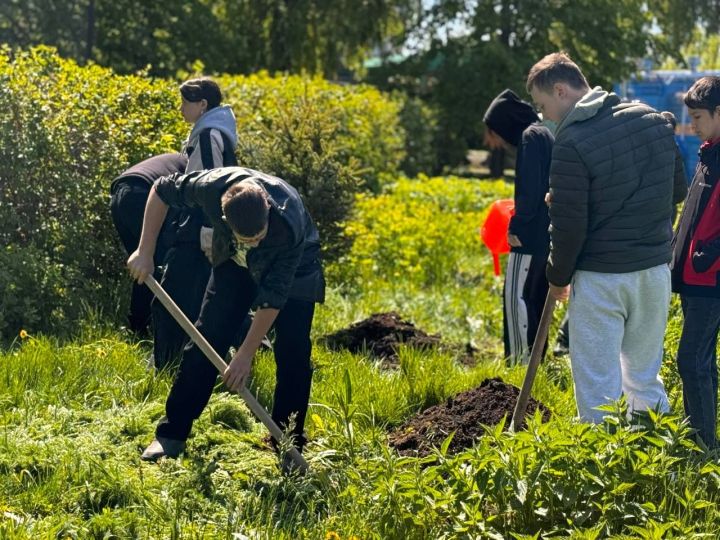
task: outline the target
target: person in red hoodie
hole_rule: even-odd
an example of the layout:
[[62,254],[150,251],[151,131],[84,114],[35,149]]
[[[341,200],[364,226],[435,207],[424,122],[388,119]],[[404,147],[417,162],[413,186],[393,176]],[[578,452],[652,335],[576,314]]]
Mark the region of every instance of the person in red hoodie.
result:
[[673,291],[680,294],[684,320],[677,356],[678,369],[683,383],[684,408],[697,435],[698,442],[709,449],[717,448],[716,427],[718,384],[716,349],[720,318],[720,76],[707,76],[696,81],[684,97],[694,129],[703,142],[699,152],[700,158],[673,241],[673,255],[671,265]]

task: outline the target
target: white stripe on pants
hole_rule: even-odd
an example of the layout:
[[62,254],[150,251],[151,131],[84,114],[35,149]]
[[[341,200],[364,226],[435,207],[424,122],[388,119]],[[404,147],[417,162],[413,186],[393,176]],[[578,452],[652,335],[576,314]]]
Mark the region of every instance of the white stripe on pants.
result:
[[570,355],[579,416],[584,421],[600,423],[606,413],[595,409],[616,400],[624,393],[630,411],[657,408],[664,412],[669,410],[668,400],[659,372],[662,360],[663,344],[670,298],[670,272],[668,266],[664,264],[645,270],[627,273],[603,273],[584,271],[575,271],[569,307]]
[[510,349],[510,364],[527,364],[529,360],[528,327],[528,316],[527,307],[523,295],[524,289],[533,255],[510,252],[508,259],[505,280],[504,299],[505,313]]

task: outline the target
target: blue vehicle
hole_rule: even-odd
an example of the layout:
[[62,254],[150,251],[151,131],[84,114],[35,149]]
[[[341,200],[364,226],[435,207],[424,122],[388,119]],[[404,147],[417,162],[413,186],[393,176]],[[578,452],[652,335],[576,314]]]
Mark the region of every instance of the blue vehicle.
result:
[[720,71],[668,70],[644,71],[637,75],[633,75],[629,80],[616,85],[614,90],[622,98],[632,101],[639,101],[648,105],[659,111],[670,111],[677,117],[676,139],[684,160],[685,169],[688,181],[692,179],[698,159],[698,149],[701,142],[693,130],[690,121],[687,110],[683,102],[684,95],[693,83],[699,78],[709,75],[720,76]]

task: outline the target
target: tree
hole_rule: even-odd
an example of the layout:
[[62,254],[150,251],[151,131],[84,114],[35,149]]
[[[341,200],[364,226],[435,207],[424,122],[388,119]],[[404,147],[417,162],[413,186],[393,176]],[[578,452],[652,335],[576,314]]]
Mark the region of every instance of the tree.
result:
[[50,0],[3,0],[0,4],[0,43],[8,43],[15,46],[26,47],[42,43],[55,46],[62,55],[81,60],[87,60],[87,23],[88,9],[95,0],[68,0],[61,2]]
[[372,81],[386,88],[400,88],[417,95],[422,95],[439,110],[438,154],[440,163],[453,166],[463,159],[468,146],[479,147],[483,130],[482,116],[491,99],[508,86],[523,95],[526,73],[534,62],[550,52],[565,50],[578,62],[592,85],[609,86],[635,71],[636,59],[656,49],[656,36],[648,30],[654,21],[643,0],[479,0],[475,1],[439,0],[425,14],[422,27],[417,27],[410,34],[411,41],[420,42],[419,34],[435,36],[428,45],[396,69],[385,68],[370,76]]
[[333,78],[342,67],[358,64],[369,49],[404,33],[407,25],[422,13],[416,0],[165,0],[161,3],[141,0],[4,0],[0,5],[0,41],[25,48],[40,43],[56,46],[63,55],[79,60],[92,60],[123,73],[132,72],[149,67],[153,75],[174,75],[180,70],[188,70],[198,59],[212,72],[248,73],[259,70],[320,73]]

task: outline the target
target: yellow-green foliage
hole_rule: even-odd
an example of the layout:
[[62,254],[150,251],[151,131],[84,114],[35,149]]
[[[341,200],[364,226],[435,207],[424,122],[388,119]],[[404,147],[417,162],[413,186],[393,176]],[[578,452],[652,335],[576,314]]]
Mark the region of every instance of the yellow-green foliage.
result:
[[385,192],[378,196],[358,195],[354,211],[354,218],[345,225],[345,234],[352,239],[352,246],[347,256],[333,267],[333,273],[347,283],[390,282],[411,282],[419,286],[440,285],[457,278],[459,273],[479,273],[478,263],[485,251],[479,238],[479,230],[490,203],[494,200],[512,196],[512,187],[501,181],[490,182],[455,178],[428,178],[421,175],[417,180],[403,179],[387,186]]
[[[0,292],[0,334],[14,334],[20,326],[37,329],[77,318],[83,302],[106,307],[114,285],[122,271],[122,258],[110,223],[108,209],[108,186],[113,177],[130,164],[155,154],[177,148],[186,129],[176,110],[177,102],[173,85],[137,76],[118,77],[109,70],[98,66],[78,67],[75,63],[61,59],[51,48],[12,53],[5,47],[0,53],[0,164]],[[33,310],[19,303],[19,299],[31,300]]]
[[263,142],[254,140],[258,137],[291,134],[303,118],[291,113],[296,106],[309,104],[332,122],[325,126],[327,137],[320,137],[319,144],[332,143],[341,162],[354,164],[358,173],[368,187],[376,187],[379,173],[396,172],[404,156],[405,134],[400,125],[399,114],[403,105],[401,96],[390,99],[375,88],[367,85],[341,86],[318,77],[310,78],[294,75],[271,76],[267,71],[245,76],[224,76],[217,79],[236,115],[241,143],[240,157],[256,158],[255,148]]

